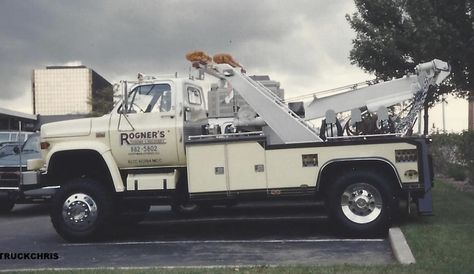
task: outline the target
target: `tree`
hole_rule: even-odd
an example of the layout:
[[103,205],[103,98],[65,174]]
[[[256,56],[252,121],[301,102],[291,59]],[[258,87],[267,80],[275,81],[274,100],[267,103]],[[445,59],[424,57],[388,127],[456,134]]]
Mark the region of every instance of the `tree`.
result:
[[[355,0],[355,4],[358,11],[351,15],[345,15],[348,21],[357,34],[353,42],[353,48],[350,53],[351,63],[357,65],[366,71],[375,74],[377,78],[385,80],[394,77],[400,77],[412,70],[417,64],[437,58],[448,61],[451,66],[451,75],[434,93],[428,100],[429,106],[439,100],[441,94],[452,93],[459,97],[469,99],[470,103],[474,103],[474,16],[473,12],[474,0]],[[470,114],[469,128],[474,130],[474,117]]]
[[106,86],[106,87],[98,90],[94,92],[93,93],[92,97],[88,97],[87,103],[92,106],[92,111],[88,114],[91,116],[95,117],[110,113],[110,112],[113,108],[114,104],[114,91],[112,86]]

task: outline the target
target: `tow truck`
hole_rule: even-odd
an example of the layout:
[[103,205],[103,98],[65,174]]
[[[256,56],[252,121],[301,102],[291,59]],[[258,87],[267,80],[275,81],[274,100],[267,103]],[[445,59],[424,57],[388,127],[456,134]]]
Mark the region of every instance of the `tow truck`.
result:
[[[288,200],[293,201],[324,199],[331,220],[346,232],[365,235],[386,231],[399,209],[399,200],[407,200],[416,203],[419,214],[432,213],[431,191],[433,175],[429,154],[429,139],[424,136],[409,136],[415,119],[432,87],[444,80],[450,73],[450,65],[437,59],[417,66],[415,72],[405,77],[317,99],[308,104],[287,104],[262,85],[248,77],[239,64],[221,56],[216,60],[202,54],[189,59],[198,75],[182,78],[176,76],[146,77],[140,76],[137,81],[123,81],[119,84],[124,96],[110,114],[97,118],[90,118],[46,124],[41,129],[42,158],[28,160],[28,170],[23,177],[39,186],[52,185],[59,187],[51,203],[51,220],[56,231],[67,241],[89,241],[103,237],[115,226],[141,220],[125,217],[129,213],[140,217],[150,209],[150,205],[171,205],[174,210],[184,212],[199,206],[254,201]],[[242,96],[254,112],[250,115],[236,115],[235,124],[230,132],[217,132],[209,123],[205,101],[206,85],[202,79],[215,82],[210,88],[233,90]],[[386,108],[407,100],[411,101],[411,108],[404,117],[388,117]],[[375,122],[379,131],[374,134],[355,129],[364,124],[365,112],[377,115]],[[351,112],[351,121],[347,127],[353,127],[351,136],[342,135],[338,113]],[[305,120],[323,118],[323,125],[319,131]],[[257,126],[258,131],[244,130],[249,125]]]

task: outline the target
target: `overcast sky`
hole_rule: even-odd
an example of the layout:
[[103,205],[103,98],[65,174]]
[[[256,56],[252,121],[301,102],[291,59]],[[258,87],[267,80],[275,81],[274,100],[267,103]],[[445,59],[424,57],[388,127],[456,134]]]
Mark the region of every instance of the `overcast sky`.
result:
[[184,57],[187,52],[198,49],[203,50],[211,55],[224,52],[232,54],[246,69],[249,75],[266,74],[279,81],[286,92],[286,97],[290,97],[367,80],[374,77],[351,65],[348,58],[351,42],[355,35],[346,21],[344,15],[356,11],[352,0],[344,0],[240,1],[201,0],[197,1],[128,1],[108,0],[80,1],[52,0],[32,1],[0,0],[0,79],[2,86],[0,97],[1,107],[32,113],[31,92],[31,70],[51,65],[61,65],[73,62],[79,62],[95,70],[112,83],[122,79],[133,79],[139,71],[151,75],[158,73],[186,73],[188,64]]

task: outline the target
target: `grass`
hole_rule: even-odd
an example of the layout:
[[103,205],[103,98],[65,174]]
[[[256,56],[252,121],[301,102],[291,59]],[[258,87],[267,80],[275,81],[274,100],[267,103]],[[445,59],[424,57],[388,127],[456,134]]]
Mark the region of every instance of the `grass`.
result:
[[412,218],[405,223],[402,228],[417,261],[415,269],[428,271],[434,273],[474,273],[474,195],[471,193],[465,193],[456,190],[451,186],[438,182],[434,189],[434,196],[435,216],[422,218]]
[[[401,226],[404,233],[417,261],[414,265],[404,266],[397,264],[374,266],[352,265],[318,266],[255,267],[251,268],[193,269],[170,269],[158,268],[154,269],[108,270],[89,270],[67,271],[67,273],[82,273],[86,274],[105,273],[167,273],[171,274],[186,273],[289,273],[375,273],[408,273],[412,274],[421,273],[474,273],[474,194],[461,192],[442,182],[437,182],[433,190],[435,210],[435,216],[425,217],[410,216],[405,218]],[[58,273],[58,271],[46,271],[52,273]]]

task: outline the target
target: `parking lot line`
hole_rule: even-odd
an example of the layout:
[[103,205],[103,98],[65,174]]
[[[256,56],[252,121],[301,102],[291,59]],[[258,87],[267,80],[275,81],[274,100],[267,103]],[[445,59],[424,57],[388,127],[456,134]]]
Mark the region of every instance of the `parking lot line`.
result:
[[381,242],[385,239],[273,239],[271,240],[186,240],[154,241],[139,241],[117,242],[91,243],[66,243],[61,246],[102,246],[125,245],[139,245],[146,244],[144,245],[157,244],[157,245],[164,244],[198,244],[221,243],[229,243],[227,244],[240,243],[306,243],[329,242]]
[[0,273],[28,272],[38,272],[47,271],[51,272],[70,271],[93,271],[97,270],[104,271],[117,271],[124,270],[122,271],[135,270],[155,270],[159,271],[161,269],[223,269],[228,268],[237,271],[241,268],[252,268],[259,267],[272,268],[276,268],[280,265],[272,264],[245,264],[243,265],[209,265],[173,266],[149,266],[143,267],[139,266],[121,267],[76,267],[78,268],[70,267],[64,268],[60,267],[56,268],[35,268],[13,269],[5,269],[0,270]]

